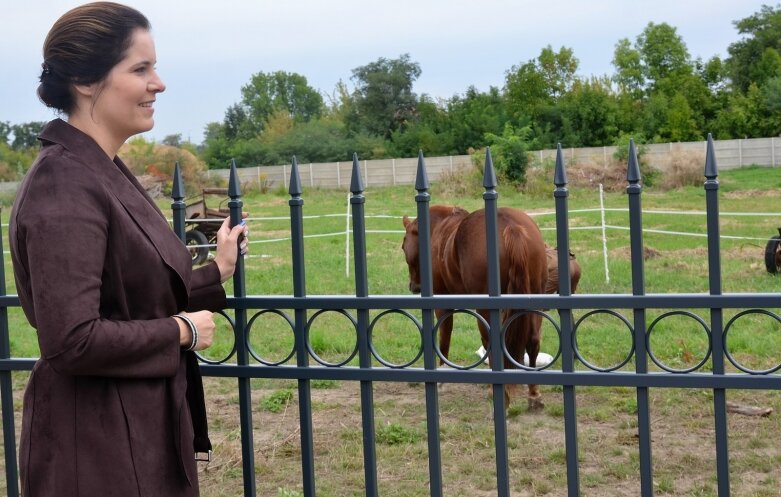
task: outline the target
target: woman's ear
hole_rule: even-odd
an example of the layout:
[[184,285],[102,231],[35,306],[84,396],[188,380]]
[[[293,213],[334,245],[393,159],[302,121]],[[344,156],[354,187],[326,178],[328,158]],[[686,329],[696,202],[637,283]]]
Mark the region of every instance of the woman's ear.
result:
[[98,85],[94,84],[86,84],[88,85],[80,84],[74,84],[73,87],[76,96],[80,96],[90,98],[92,98]]

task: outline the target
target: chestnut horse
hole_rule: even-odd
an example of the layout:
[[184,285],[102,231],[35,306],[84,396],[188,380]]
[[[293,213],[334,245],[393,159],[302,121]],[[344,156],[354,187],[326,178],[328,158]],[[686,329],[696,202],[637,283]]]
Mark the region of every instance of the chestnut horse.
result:
[[[430,210],[431,251],[434,294],[488,294],[485,214],[483,209],[471,213],[457,206],[431,205]],[[517,209],[499,207],[497,215],[499,238],[499,263],[502,294],[542,294],[545,290],[548,270],[545,244],[537,225],[528,215]],[[526,312],[512,321],[505,336],[507,350],[516,362],[523,364],[524,351],[529,355],[529,366],[535,367],[541,339],[541,315]],[[404,215],[405,236],[402,246],[409,269],[409,290],[414,293],[420,293],[420,275],[417,219],[411,220]],[[452,330],[452,315],[442,322],[440,329],[440,349],[444,357],[448,357]],[[529,385],[529,407],[536,408],[543,407],[537,385]],[[483,345],[487,350],[489,337],[484,325],[478,319],[478,325]],[[453,309],[435,309],[435,314],[439,320]],[[476,310],[486,321],[490,322],[488,309]],[[512,309],[502,311],[502,323],[512,314]],[[517,367],[505,356],[504,361],[505,368]],[[505,398],[509,401],[509,386],[505,390]]]

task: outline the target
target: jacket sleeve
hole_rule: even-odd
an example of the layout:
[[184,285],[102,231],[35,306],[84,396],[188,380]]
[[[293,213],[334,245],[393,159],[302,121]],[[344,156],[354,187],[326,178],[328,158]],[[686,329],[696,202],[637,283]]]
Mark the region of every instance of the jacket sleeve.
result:
[[37,330],[41,355],[61,374],[137,378],[156,378],[176,375],[180,362],[179,328],[174,318],[123,321],[106,319],[101,316],[101,289],[109,237],[109,205],[105,192],[91,177],[59,160],[50,159],[52,164],[40,164],[30,185],[21,201],[16,218],[16,239],[11,241],[18,253],[21,267],[15,267],[21,301],[30,322]]
[[186,311],[192,312],[203,310],[218,311],[223,309],[227,306],[225,290],[220,281],[219,267],[213,262],[209,264],[198,268],[193,271],[190,282],[190,289],[188,305]]

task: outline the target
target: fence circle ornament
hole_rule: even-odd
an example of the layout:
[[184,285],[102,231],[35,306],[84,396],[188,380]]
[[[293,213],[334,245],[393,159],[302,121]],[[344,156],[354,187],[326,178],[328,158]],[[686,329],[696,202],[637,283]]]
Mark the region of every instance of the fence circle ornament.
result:
[[[349,313],[342,309],[321,309],[312,315],[307,322],[305,332],[305,344],[308,352],[312,358],[323,366],[332,367],[340,367],[345,365],[351,361],[357,354],[358,350],[358,339],[357,341],[358,326],[357,322]],[[315,351],[311,344],[310,333],[312,325],[316,318],[328,312],[334,312],[342,315],[348,319],[352,325],[356,335],[355,345],[352,351],[343,361],[335,362],[330,362],[319,356]]]
[[772,318],[781,324],[781,316],[773,312],[763,309],[749,309],[741,312],[732,317],[724,328],[723,337],[723,346],[725,354],[731,364],[742,372],[754,375],[764,375],[771,374],[781,369],[781,362],[774,367],[762,370],[754,370],[746,367],[737,361],[729,350],[728,343],[728,333],[735,322],[741,317],[750,314],[763,314]]
[[[397,369],[409,367],[417,361],[423,355],[423,345],[422,341],[423,337],[422,324],[411,314],[405,310],[395,309],[390,309],[384,311],[378,315],[372,320],[368,329],[368,342],[371,353],[376,360],[387,367]],[[384,359],[374,345],[373,340],[373,332],[375,324],[384,316],[389,314],[399,314],[407,318],[412,321],[421,337],[418,351],[413,359],[405,363],[401,364],[393,363]]]
[[[610,372],[618,370],[628,363],[634,355],[635,345],[636,345],[633,326],[624,316],[617,312],[607,309],[597,309],[589,312],[580,317],[575,324],[573,330],[573,348],[576,358],[587,367],[593,371],[602,372]],[[580,351],[578,346],[577,335],[580,325],[589,317],[597,314],[606,314],[618,318],[626,326],[629,331],[631,340],[631,345],[628,353],[624,359],[615,365],[603,368],[591,363],[584,358]]]
[[222,310],[214,311],[214,314],[222,315],[228,322],[233,332],[233,345],[227,356],[221,359],[217,360],[206,357],[199,352],[195,352],[197,358],[200,361],[207,364],[223,364],[232,358],[237,351],[236,327],[234,321]]
[[290,326],[291,331],[295,336],[295,327],[294,323],[287,314],[277,309],[268,309],[256,312],[248,322],[246,328],[246,346],[249,353],[255,360],[266,366],[279,366],[289,361],[295,353],[295,339],[290,351],[282,360],[276,361],[270,361],[262,358],[260,354],[255,351],[251,343],[250,338],[252,327],[256,319],[262,315],[270,313],[279,316]]
[[437,355],[443,363],[452,368],[462,370],[466,370],[473,369],[484,363],[489,356],[490,352],[490,342],[481,358],[476,361],[467,365],[460,365],[453,362],[444,356],[440,348],[439,343],[436,339],[438,333],[441,325],[446,319],[451,318],[456,314],[465,314],[470,315],[476,318],[478,322],[490,330],[490,326],[483,317],[473,310],[460,309],[447,312],[440,317],[435,324],[433,330],[434,347]]
[[[502,338],[501,342],[503,354],[516,368],[531,371],[539,371],[547,369],[551,367],[561,355],[561,330],[557,323],[544,311],[534,310],[524,310],[513,313],[504,323],[501,330]],[[537,314],[548,320],[552,325],[556,331],[559,339],[559,346],[549,363],[542,366],[531,367],[519,362],[511,356],[507,348],[506,339],[506,333],[509,326],[512,322],[525,314]]]
[[[646,338],[646,348],[649,356],[654,364],[665,371],[672,373],[689,373],[700,369],[708,360],[711,356],[712,350],[712,334],[706,322],[699,316],[689,311],[679,310],[675,310],[664,313],[656,318],[647,329]],[[708,337],[708,348],[704,356],[701,361],[692,367],[680,369],[673,368],[665,364],[653,353],[653,349],[651,345],[651,336],[655,326],[661,321],[666,318],[674,315],[678,315],[692,318],[700,324]]]

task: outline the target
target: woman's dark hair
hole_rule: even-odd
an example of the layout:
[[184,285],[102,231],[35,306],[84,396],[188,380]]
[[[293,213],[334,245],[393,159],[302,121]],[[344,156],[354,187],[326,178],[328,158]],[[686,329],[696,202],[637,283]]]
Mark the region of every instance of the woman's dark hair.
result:
[[124,58],[131,43],[134,30],[139,29],[150,30],[150,24],[146,17],[135,9],[114,2],[94,2],[77,7],[67,12],[57,20],[50,30],[44,43],[42,71],[37,93],[41,101],[47,106],[68,114],[73,110],[75,102],[71,86],[77,84],[87,85],[102,81],[114,66]]

